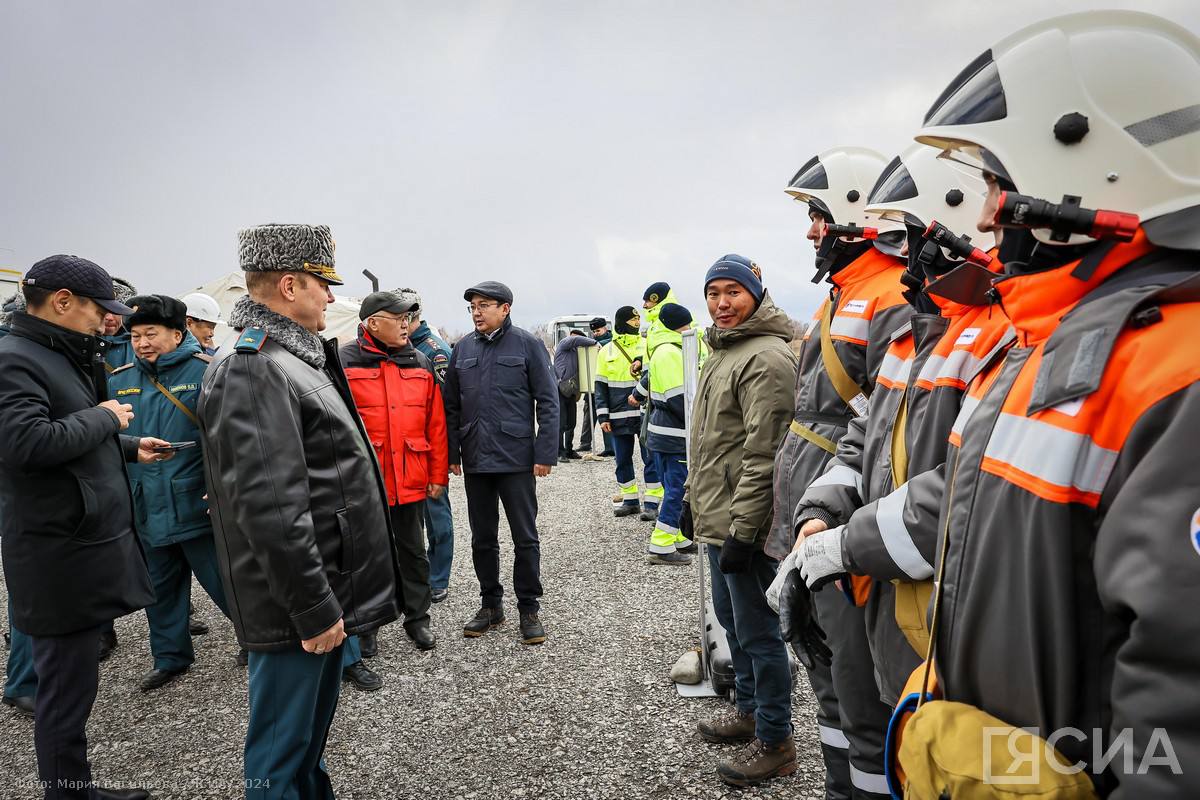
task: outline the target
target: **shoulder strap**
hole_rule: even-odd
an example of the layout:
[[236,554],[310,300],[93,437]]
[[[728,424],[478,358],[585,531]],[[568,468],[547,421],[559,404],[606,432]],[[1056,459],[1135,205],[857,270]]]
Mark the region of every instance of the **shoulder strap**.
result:
[[867,394],[848,373],[834,346],[830,331],[834,304],[831,302],[826,305],[820,324],[821,352],[824,369],[839,396],[857,416],[864,416],[868,407]]
[[260,329],[247,328],[241,332],[235,347],[235,352],[259,352],[267,339],[267,333]]
[[112,375],[120,373],[133,367],[134,363],[130,363],[114,368],[105,361],[105,367],[108,374]]
[[192,357],[202,361],[207,364],[212,362],[213,358],[212,356],[202,352],[195,352]]
[[612,344],[618,349],[627,361],[631,364],[633,363],[635,359],[631,357],[624,347],[620,343],[615,337],[612,340]]
[[169,400],[194,424],[198,427],[200,424],[198,418],[193,411],[186,406],[178,397],[173,394],[154,377],[147,375],[156,389]]
[[906,386],[902,393],[893,426],[890,447],[893,487],[897,488],[906,482],[908,478],[908,453],[906,443],[906,431],[909,399],[908,394],[909,385]]

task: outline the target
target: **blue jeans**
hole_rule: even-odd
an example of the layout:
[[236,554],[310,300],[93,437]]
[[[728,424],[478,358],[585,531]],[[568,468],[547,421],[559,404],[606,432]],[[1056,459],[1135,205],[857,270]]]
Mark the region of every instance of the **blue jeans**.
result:
[[777,745],[791,735],[791,676],[787,650],[781,635],[778,618],[765,601],[765,592],[776,575],[777,563],[760,551],[755,553],[747,572],[727,575],[721,572],[719,564],[721,549],[710,545],[707,549],[711,569],[713,602],[718,619],[725,628],[735,674],[736,705],[743,713],[754,713],[757,737],[767,745]]
[[657,468],[657,475],[661,477],[664,490],[664,498],[659,510],[658,521],[678,530],[682,509],[684,487],[688,474],[686,456],[682,453],[667,453],[652,451],[651,455]]
[[449,487],[438,500],[426,499],[424,514],[428,542],[429,578],[431,590],[447,590],[452,563],[454,544],[454,534],[452,512],[449,496]]
[[249,720],[244,751],[246,798],[256,800],[333,800],[334,794],[323,758],[328,733],[335,713],[341,686],[344,647],[323,655],[309,654],[298,646],[282,652],[249,652]]
[[[632,433],[626,434],[613,433],[612,438],[612,448],[614,452],[616,465],[615,476],[618,484],[625,483],[635,480],[636,476],[633,460],[633,454],[636,439],[644,467],[643,472],[644,483],[648,485],[658,483],[661,479],[653,456],[644,446],[637,435]],[[652,503],[656,502],[655,498]]]
[[11,698],[26,697],[36,697],[38,679],[34,667],[31,639],[27,635],[15,628],[12,622],[11,601],[8,606],[8,619],[10,635],[10,648],[7,661],[6,677],[3,690],[3,696]]

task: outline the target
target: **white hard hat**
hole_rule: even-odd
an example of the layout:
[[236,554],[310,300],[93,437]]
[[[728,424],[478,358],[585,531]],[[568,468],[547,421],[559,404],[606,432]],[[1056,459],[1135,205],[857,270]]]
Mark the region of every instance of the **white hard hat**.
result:
[[979,233],[976,227],[984,202],[987,187],[980,175],[973,175],[956,168],[941,157],[941,150],[921,144],[913,144],[891,162],[881,175],[870,193],[865,210],[867,214],[891,221],[925,227],[936,221],[944,225],[956,234],[970,236],[974,246],[986,251],[994,247],[994,234]]
[[[1144,222],[1200,205],[1200,39],[1186,29],[1156,16],[1138,12],[1104,10],[1066,15],[1034,24],[1006,38],[969,64],[935,101],[915,139],[947,151],[946,157],[1009,180],[1020,194],[1057,204],[1066,195],[1078,197],[1080,207],[1134,213]],[[1146,225],[1149,238],[1164,246],[1200,246],[1199,225],[1169,224],[1163,219],[1160,238]],[[1066,240],[1073,244],[1092,240],[1078,232]],[[1040,241],[1051,242],[1049,230],[1033,231]]]
[[810,159],[793,177],[785,191],[799,202],[812,204],[831,217],[832,222],[839,225],[867,225],[869,220],[864,211],[868,194],[888,160],[878,151],[860,147],[840,147],[828,150]]
[[186,304],[186,315],[194,319],[214,323],[220,322],[220,307],[216,300],[207,294],[199,293],[190,293],[180,299]]

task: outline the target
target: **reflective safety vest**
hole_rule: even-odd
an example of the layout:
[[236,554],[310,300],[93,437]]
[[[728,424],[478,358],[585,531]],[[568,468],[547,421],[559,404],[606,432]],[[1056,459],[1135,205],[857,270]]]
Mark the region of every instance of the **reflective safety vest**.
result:
[[[634,391],[643,400],[650,398],[650,415],[648,421],[647,448],[653,451],[678,454],[686,452],[687,434],[685,426],[684,369],[682,334],[660,326],[646,337],[650,363]],[[708,355],[708,350],[701,335],[697,336],[701,368]]]
[[628,401],[638,381],[631,370],[632,364],[639,359],[645,361],[645,341],[638,334],[616,334],[611,341],[600,349],[594,387],[597,421],[611,423],[613,432],[619,435],[638,434],[641,426],[641,407],[631,405]]
[[[1162,754],[1164,731],[1179,765],[1200,763],[1200,698],[1194,690],[1200,655],[1194,610],[1200,605],[1200,363],[1197,353],[1199,253],[1156,251],[1141,232],[1128,244],[1099,243],[1079,262],[997,281],[996,290],[1018,333],[1018,343],[971,386],[950,438],[940,536],[945,543],[936,647],[937,675],[946,700],[969,704],[1013,726],[1039,731],[1042,736],[1072,731],[1054,742],[1067,764],[1091,763],[1121,738],[1130,752]],[[1119,784],[1122,797],[1200,797],[1200,774],[1113,757],[1095,781],[1102,797]]]

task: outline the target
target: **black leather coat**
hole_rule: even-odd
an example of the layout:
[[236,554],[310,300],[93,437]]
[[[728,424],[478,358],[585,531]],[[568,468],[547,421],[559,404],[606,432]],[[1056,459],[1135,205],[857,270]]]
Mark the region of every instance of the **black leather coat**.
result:
[[258,651],[283,650],[323,632],[342,618],[348,634],[368,631],[398,618],[397,562],[382,479],[332,343],[324,342],[325,368],[315,368],[263,333],[246,331],[238,348],[222,347],[206,371],[198,407],[205,447],[207,483],[218,559],[237,637],[246,649]]
[[32,316],[16,314],[9,334],[0,341],[0,547],[15,628],[34,636],[64,635],[97,626],[149,605],[155,599],[137,534],[124,461],[136,459],[137,439],[119,436],[119,424],[112,412],[95,406],[106,398],[102,346],[97,337],[76,333]]

